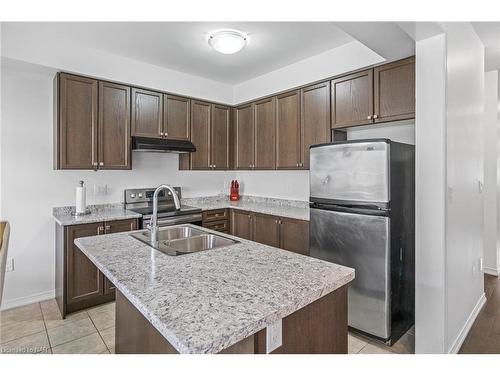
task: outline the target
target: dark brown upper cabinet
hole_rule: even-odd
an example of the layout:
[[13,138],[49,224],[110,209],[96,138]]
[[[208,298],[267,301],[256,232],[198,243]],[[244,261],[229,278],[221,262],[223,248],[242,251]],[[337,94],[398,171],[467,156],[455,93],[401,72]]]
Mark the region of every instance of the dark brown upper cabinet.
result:
[[57,107],[55,121],[54,142],[55,148],[54,163],[56,169],[96,169],[98,162],[97,147],[98,99],[98,81],[93,79],[61,73],[56,78],[57,86],[55,90]]
[[415,118],[415,57],[406,59],[387,64],[374,68],[374,113],[373,117],[375,122],[383,122]]
[[276,101],[276,169],[296,169],[301,167],[301,133],[300,98],[300,90],[297,90],[283,94],[277,96]]
[[306,87],[301,89],[301,163],[300,167],[303,169],[309,169],[309,154],[310,146],[316,144],[325,143],[330,141],[330,82],[324,82],[322,83]]
[[98,133],[98,169],[131,169],[130,121],[130,87],[113,83],[103,82],[99,82],[99,110]]
[[169,139],[182,140],[190,140],[190,100],[187,98],[167,94],[163,94],[163,136]]
[[206,170],[211,169],[210,158],[210,133],[211,111],[212,107],[210,103],[196,100],[191,100],[191,140],[197,151],[190,153],[191,169],[196,170]]
[[212,169],[221,170],[226,170],[230,168],[230,159],[231,127],[231,114],[230,107],[214,104],[212,106],[212,120],[210,126],[210,165]]
[[331,109],[332,113],[331,128],[342,128],[373,123],[373,69],[368,70],[345,76],[331,81]]
[[276,122],[275,107],[276,109],[275,96],[258,101],[254,103],[254,158],[253,169],[275,169],[276,167],[275,141],[276,133]]
[[253,104],[249,104],[236,108],[234,112],[234,158],[235,156],[234,165],[235,169],[252,169],[254,165],[254,123]]
[[163,136],[162,122],[163,112],[163,93],[136,88],[132,88],[132,136],[150,137],[159,138]]

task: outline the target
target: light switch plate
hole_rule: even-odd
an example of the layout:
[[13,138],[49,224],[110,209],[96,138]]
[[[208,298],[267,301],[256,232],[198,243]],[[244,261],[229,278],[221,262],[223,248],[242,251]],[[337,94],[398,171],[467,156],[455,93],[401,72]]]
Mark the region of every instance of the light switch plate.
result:
[[266,353],[268,354],[270,353],[282,345],[282,318],[274,323],[266,327]]
[[12,258],[7,258],[6,265],[6,272],[10,272],[14,271],[14,259]]

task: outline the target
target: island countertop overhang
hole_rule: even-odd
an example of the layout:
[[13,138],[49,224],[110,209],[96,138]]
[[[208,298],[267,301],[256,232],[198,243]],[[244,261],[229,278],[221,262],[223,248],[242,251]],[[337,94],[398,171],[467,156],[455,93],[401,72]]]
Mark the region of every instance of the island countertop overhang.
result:
[[75,243],[83,252],[120,291],[169,342],[181,353],[216,353],[249,336],[352,281],[355,271],[349,268],[227,235],[241,242],[227,247],[174,257],[159,252],[131,237],[125,233],[78,238]]

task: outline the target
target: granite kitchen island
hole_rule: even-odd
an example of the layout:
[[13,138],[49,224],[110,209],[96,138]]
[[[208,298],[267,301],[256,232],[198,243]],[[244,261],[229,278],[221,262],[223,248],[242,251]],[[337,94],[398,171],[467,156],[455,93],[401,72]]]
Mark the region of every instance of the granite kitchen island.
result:
[[[347,284],[354,279],[354,270],[349,268],[228,235],[223,236],[239,241],[233,245],[179,256],[170,256],[154,249],[125,233],[76,238],[75,244],[116,287],[116,353],[347,353]],[[276,334],[281,345],[276,347]],[[217,233],[204,228],[205,232]]]

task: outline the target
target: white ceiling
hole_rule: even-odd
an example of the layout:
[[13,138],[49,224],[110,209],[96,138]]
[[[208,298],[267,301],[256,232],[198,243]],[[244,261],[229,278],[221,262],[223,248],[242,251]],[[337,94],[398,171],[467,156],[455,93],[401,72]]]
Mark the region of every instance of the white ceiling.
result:
[[[48,39],[74,43],[163,67],[168,68],[230,84],[236,84],[355,40],[332,23],[324,22],[209,22],[125,22],[65,23],[8,23],[9,30],[24,35],[28,38],[32,35],[42,35]],[[236,28],[249,34],[250,41],[244,50],[234,55],[223,55],[211,49],[205,40],[207,33],[220,28]]]

